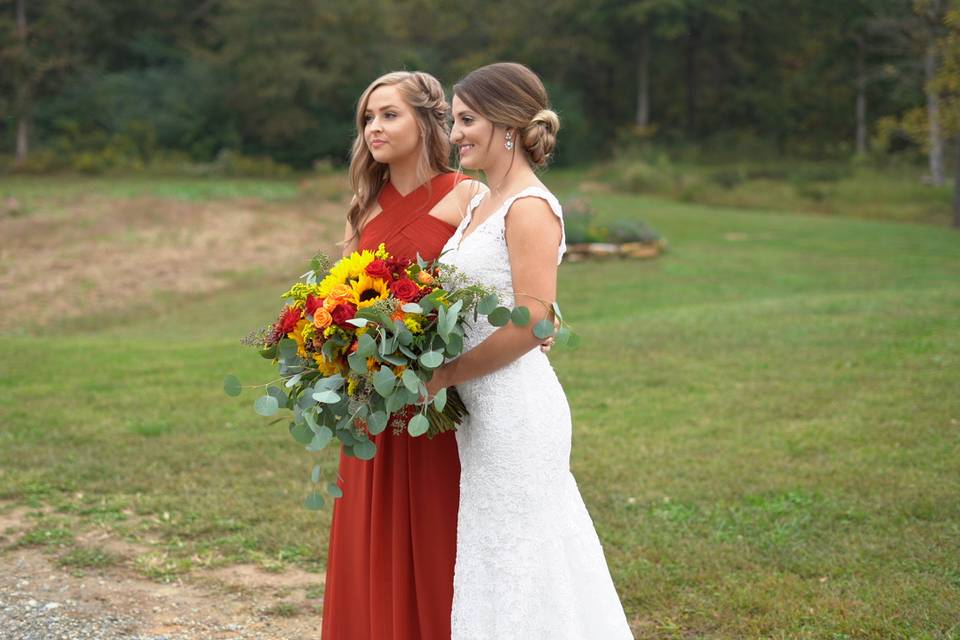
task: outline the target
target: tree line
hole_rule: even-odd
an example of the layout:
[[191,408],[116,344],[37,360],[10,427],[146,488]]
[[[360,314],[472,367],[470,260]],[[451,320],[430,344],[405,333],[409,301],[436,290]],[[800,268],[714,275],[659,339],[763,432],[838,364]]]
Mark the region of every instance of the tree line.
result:
[[352,134],[355,100],[366,85],[381,73],[399,68],[429,70],[449,86],[472,68],[496,60],[521,60],[541,74],[565,123],[558,161],[573,164],[603,157],[643,140],[665,145],[740,150],[761,147],[786,156],[839,157],[873,152],[925,154],[933,183],[945,181],[944,156],[957,131],[957,0],[723,0],[551,0],[464,0],[454,3],[431,0],[164,0],[4,0],[0,22],[0,146],[21,165],[36,151],[53,151],[61,158],[84,150],[148,162],[159,153],[175,152],[197,161],[210,160],[226,149],[303,168],[324,157],[342,163]]

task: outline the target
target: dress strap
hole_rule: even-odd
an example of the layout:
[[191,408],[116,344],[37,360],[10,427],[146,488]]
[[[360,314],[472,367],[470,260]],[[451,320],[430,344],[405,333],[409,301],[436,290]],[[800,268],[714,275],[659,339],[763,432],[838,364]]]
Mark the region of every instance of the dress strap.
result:
[[558,248],[557,261],[559,265],[566,250],[565,235],[565,231],[562,212],[562,208],[558,200],[550,191],[538,186],[533,186],[522,190],[506,199],[498,210],[494,215],[498,216],[505,220],[506,216],[515,201],[522,198],[533,197],[539,198],[545,201],[561,223],[561,240]]

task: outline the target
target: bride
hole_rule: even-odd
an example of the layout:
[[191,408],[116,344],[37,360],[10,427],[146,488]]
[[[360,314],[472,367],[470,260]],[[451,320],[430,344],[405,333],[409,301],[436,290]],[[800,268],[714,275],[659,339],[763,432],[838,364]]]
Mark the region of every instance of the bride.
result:
[[[555,374],[530,327],[506,326],[496,329],[483,318],[472,327],[464,354],[438,369],[427,388],[431,395],[445,387],[456,385],[471,415],[457,433],[461,473],[451,637],[455,640],[616,640],[633,638],[604,558],[602,549],[569,467],[572,422],[566,398]],[[540,80],[527,66],[501,62],[472,71],[454,87],[452,142],[458,146],[462,167],[484,172],[490,191],[474,196],[461,223],[444,247],[442,261],[458,268],[466,277],[498,288],[504,306],[525,305],[531,310],[530,326],[550,315],[548,302],[556,299],[557,267],[565,249],[561,205],[537,178],[533,168],[545,165],[555,145],[559,122]]]

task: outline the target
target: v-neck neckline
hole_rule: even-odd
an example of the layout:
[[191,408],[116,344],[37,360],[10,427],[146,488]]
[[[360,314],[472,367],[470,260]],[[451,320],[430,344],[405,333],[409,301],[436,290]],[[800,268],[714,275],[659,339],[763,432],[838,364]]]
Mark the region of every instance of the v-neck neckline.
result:
[[382,189],[378,199],[381,209],[385,209],[389,206],[393,206],[410,198],[419,192],[425,189],[428,185],[432,186],[437,179],[445,175],[444,173],[438,173],[427,181],[421,184],[406,194],[401,193],[389,179]]

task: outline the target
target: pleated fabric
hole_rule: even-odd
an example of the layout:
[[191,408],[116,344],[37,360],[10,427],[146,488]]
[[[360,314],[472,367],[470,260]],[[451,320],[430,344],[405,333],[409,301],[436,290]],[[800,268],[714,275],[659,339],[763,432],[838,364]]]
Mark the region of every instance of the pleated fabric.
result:
[[[431,439],[394,433],[391,426],[374,438],[378,451],[370,462],[340,454],[339,476],[344,495],[334,503],[324,598],[322,640],[449,640],[457,530],[460,470],[455,433],[448,432]],[[374,250],[381,242],[396,257],[435,259],[456,228],[428,213],[465,175],[449,173],[439,175],[405,196],[387,182],[378,198],[382,211],[363,228],[358,248]]]

